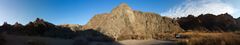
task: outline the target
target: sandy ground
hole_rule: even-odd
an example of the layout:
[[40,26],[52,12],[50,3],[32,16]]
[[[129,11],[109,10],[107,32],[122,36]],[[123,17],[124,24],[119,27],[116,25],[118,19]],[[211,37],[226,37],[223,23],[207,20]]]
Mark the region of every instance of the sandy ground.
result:
[[126,40],[118,42],[124,45],[175,45],[177,44],[173,41],[168,41],[154,40]]

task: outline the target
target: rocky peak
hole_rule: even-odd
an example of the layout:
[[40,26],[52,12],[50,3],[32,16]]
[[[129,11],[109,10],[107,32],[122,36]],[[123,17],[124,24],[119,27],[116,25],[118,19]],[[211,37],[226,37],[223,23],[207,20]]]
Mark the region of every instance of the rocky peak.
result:
[[33,22],[44,22],[44,20],[42,19],[38,18]]
[[51,28],[55,27],[55,25],[46,21],[42,20],[44,19],[37,18],[34,22],[31,22],[26,25],[26,27],[39,27],[39,26],[47,28]]
[[5,30],[9,30],[12,26],[6,22],[4,22],[4,23],[1,27],[0,25],[0,29]]
[[3,22],[5,23],[1,26],[12,26],[6,22]]
[[14,24],[14,27],[23,27],[23,25],[17,22]]
[[111,13],[114,15],[133,15],[133,10],[130,8],[132,7],[130,7],[125,3],[121,3],[120,5],[113,9]]
[[130,7],[125,3],[121,3],[120,5],[113,9],[111,13],[115,18],[114,19],[118,18],[125,19],[129,19],[130,23],[134,23],[135,21],[135,17],[136,17],[133,10],[130,8],[132,7]]
[[217,15],[219,16],[217,17],[223,18],[234,19],[230,14],[226,13],[224,14]]
[[[171,19],[172,18],[163,17],[158,14],[147,12],[136,11],[131,9],[126,3],[122,3],[111,11],[111,13],[106,14],[102,14],[96,15],[85,25],[81,28],[84,30],[85,29],[90,29],[97,30],[104,33],[104,34],[114,37],[117,41],[118,39],[119,38],[124,37],[130,35],[134,35],[143,36],[147,38],[145,39],[151,39],[156,38],[152,35],[158,35],[160,33],[173,33],[180,32],[183,30],[179,27],[178,23]],[[137,36],[130,36],[123,39],[131,39]]]

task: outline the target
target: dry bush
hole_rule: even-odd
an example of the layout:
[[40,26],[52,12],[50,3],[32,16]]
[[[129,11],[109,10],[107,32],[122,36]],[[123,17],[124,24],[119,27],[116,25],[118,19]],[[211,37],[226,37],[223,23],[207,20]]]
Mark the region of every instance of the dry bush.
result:
[[122,35],[118,37],[118,41],[123,40],[140,40],[143,39],[141,40],[146,39],[150,38],[144,35],[136,35],[132,34],[130,35]]
[[188,39],[178,41],[178,44],[181,45],[239,45],[240,43],[240,36],[234,33],[198,33],[194,34],[186,34],[190,36],[190,38]]
[[150,39],[163,40],[174,40],[175,38],[175,34],[173,33],[159,33],[155,34],[146,34],[148,35],[140,34],[134,34],[122,35],[118,37],[118,41],[123,40],[146,40]]
[[156,34],[154,37],[153,35],[153,39],[162,40],[171,40],[175,39],[175,34],[173,33],[160,33]]

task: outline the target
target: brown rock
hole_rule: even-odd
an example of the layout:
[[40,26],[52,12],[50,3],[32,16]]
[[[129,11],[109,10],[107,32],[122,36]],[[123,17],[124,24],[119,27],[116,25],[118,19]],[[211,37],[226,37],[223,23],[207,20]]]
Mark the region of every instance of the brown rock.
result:
[[4,22],[4,23],[1,27],[0,26],[1,30],[5,31],[10,30],[11,27],[12,29],[12,25],[11,25],[6,22]]
[[111,13],[99,14],[93,17],[87,24],[83,26],[83,29],[90,29],[99,30],[99,31],[104,33],[109,36],[114,37],[117,41],[119,37],[123,37],[129,39],[133,39],[131,38],[138,39],[152,39],[156,37],[155,35],[159,34],[160,33],[170,33],[182,31],[183,30],[179,27],[178,23],[171,19],[172,18],[163,17],[157,14],[153,13],[144,12],[136,11],[132,10],[127,4],[123,3],[113,9]]
[[68,28],[70,28],[71,31],[80,31],[82,27],[81,25],[77,24],[61,24],[63,25],[59,25],[57,26]]
[[16,30],[23,30],[24,26],[21,24],[17,22],[13,25],[13,28],[11,29]]
[[209,14],[204,14],[203,16],[203,14],[197,17],[196,17],[189,15],[188,17],[184,17],[180,18],[177,20],[181,27],[186,30],[192,30],[201,31],[199,30],[204,31],[228,31],[237,30],[234,28],[238,28],[236,24],[238,23],[236,21],[230,14],[226,13],[224,14],[217,15]]

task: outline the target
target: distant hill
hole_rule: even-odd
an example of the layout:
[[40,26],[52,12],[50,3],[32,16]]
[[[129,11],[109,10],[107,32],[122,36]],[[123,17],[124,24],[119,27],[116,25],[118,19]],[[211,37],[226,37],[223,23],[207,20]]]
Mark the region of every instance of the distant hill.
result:
[[210,32],[215,31],[222,32],[222,31],[226,32],[224,31],[233,31],[240,30],[239,23],[239,21],[231,16],[230,14],[226,13],[224,14],[217,15],[209,14],[204,14],[197,16],[199,17],[195,17],[192,15],[190,15],[186,17],[182,17],[178,19],[177,20],[177,21],[184,30],[188,30],[199,31],[212,31]]

